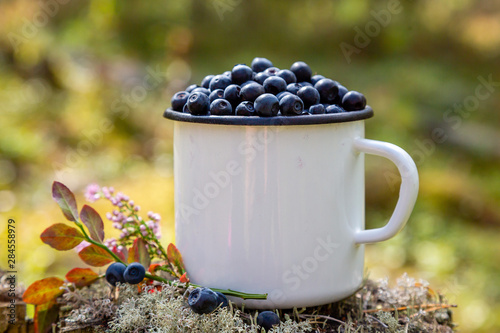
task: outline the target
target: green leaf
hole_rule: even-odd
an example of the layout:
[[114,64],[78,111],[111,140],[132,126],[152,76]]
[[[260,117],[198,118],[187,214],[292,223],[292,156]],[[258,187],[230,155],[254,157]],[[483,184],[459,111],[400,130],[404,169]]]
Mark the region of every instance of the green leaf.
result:
[[77,205],[74,194],[63,184],[55,181],[52,187],[52,197],[57,203],[61,209],[65,217],[70,221],[77,222],[78,220],[78,212]]
[[62,287],[64,283],[64,281],[56,277],[50,277],[40,280],[36,281],[27,288],[23,295],[23,301],[28,304],[41,305],[47,303],[63,293],[63,290],[59,288]]
[[90,284],[99,278],[99,275],[89,268],[74,268],[67,273],[65,277],[68,282],[70,282],[74,283],[76,287],[82,287],[86,286]]
[[35,309],[34,324],[35,328],[35,332],[41,333],[45,333],[52,332],[52,325],[58,322],[59,308],[60,307],[57,303],[55,299],[54,299],[46,303],[40,305],[36,305]]
[[148,250],[146,246],[146,242],[141,238],[137,238],[134,242],[132,247],[129,252],[128,261],[130,263],[134,262],[138,262],[140,263],[145,267],[149,267],[150,265],[151,260],[149,256]]
[[41,235],[41,239],[44,243],[49,245],[57,250],[64,251],[69,250],[75,247],[79,244],[85,239],[83,234],[77,229],[69,226],[63,223],[58,223],[49,227],[43,231]]
[[97,267],[103,266],[114,261],[114,258],[104,249],[96,245],[92,244],[81,250],[78,254],[79,256],[86,264]]
[[81,211],[80,216],[82,222],[86,225],[88,229],[90,234],[90,238],[96,241],[101,243],[104,239],[104,225],[102,220],[99,214],[91,207],[87,205],[84,205]]
[[173,243],[169,243],[167,250],[167,257],[169,261],[176,269],[181,276],[185,271],[185,269],[182,257],[179,251]]

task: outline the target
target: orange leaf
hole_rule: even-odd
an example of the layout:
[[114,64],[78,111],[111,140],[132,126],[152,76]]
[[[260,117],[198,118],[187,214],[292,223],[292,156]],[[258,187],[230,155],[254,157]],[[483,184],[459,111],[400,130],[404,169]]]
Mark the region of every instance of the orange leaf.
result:
[[150,265],[148,270],[151,274],[155,275],[156,270],[162,265],[160,264],[155,263]]
[[41,236],[41,240],[46,244],[58,250],[64,251],[69,250],[75,247],[83,241],[84,237],[82,233],[78,230],[63,223],[58,223],[49,227],[42,232]]
[[52,324],[56,323],[59,313],[59,306],[54,298],[47,303],[40,305],[36,305],[35,308],[34,324],[35,332],[42,333],[47,333],[52,331]]
[[56,277],[50,277],[40,280],[36,281],[27,288],[23,295],[23,302],[30,304],[41,305],[50,301],[63,293],[63,290],[59,288],[62,287],[64,283],[64,281]]
[[76,287],[81,287],[86,286],[90,284],[94,281],[99,278],[99,275],[89,268],[75,268],[71,270],[65,276],[67,281],[74,283]]
[[114,261],[114,258],[105,250],[98,246],[91,244],[81,250],[78,254],[79,256],[86,264],[97,267],[103,266]]
[[77,206],[74,194],[63,184],[59,182],[54,182],[52,188],[52,197],[57,203],[61,209],[65,217],[70,221],[74,222],[78,221],[78,213]]
[[171,242],[168,246],[167,251],[167,257],[170,262],[171,263],[176,267],[180,274],[183,274],[185,271],[185,269],[182,257],[179,251],[176,246],[172,243]]
[[141,263],[144,267],[149,267],[151,261],[148,250],[146,246],[146,242],[142,239],[141,238],[137,238],[134,242],[132,247],[129,252],[128,263],[137,262]]
[[181,283],[188,283],[190,281],[188,277],[187,279],[187,273],[184,273],[179,279]]

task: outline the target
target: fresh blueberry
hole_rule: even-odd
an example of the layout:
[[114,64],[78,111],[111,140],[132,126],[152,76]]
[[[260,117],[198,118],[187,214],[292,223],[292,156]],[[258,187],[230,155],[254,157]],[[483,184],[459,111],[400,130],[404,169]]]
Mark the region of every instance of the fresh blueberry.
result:
[[206,94],[208,96],[209,96],[211,92],[206,88],[200,87],[193,89],[191,93],[196,92],[200,92]]
[[272,94],[268,93],[264,93],[258,97],[255,101],[254,106],[257,115],[264,117],[269,117],[276,116],[279,111],[279,102],[276,96]]
[[262,72],[266,69],[273,66],[272,62],[265,58],[258,57],[254,58],[251,64],[251,69],[252,67],[253,71],[257,73]]
[[310,67],[304,62],[300,61],[293,63],[290,69],[295,75],[297,80],[297,82],[301,82],[306,81],[304,82],[309,82],[311,81],[312,71]]
[[273,326],[278,325],[280,324],[280,320],[278,316],[275,312],[271,311],[264,311],[260,313],[259,314],[257,318],[257,325],[258,325],[265,329],[266,332],[271,329],[272,329]]
[[240,85],[240,87],[243,87],[253,82],[256,82],[253,80],[249,80],[245,82]]
[[322,75],[317,74],[317,75],[312,76],[311,78],[311,82],[314,86],[319,80],[324,79],[326,78]]
[[213,91],[217,89],[224,89],[232,83],[231,80],[231,78],[225,75],[216,75],[211,81],[209,87],[210,91]]
[[229,305],[229,302],[226,296],[220,292],[214,292],[217,294],[217,298],[218,306],[222,307],[221,308],[230,306]]
[[239,85],[247,81],[252,80],[253,76],[253,70],[249,67],[245,65],[241,64],[239,64],[234,66],[231,72],[231,79],[234,84],[238,84]]
[[205,115],[209,112],[210,104],[209,97],[203,93],[199,92],[190,93],[187,104],[189,110],[192,115]]
[[264,93],[265,93],[264,87],[258,83],[257,82],[253,82],[243,87],[240,92],[242,100],[244,100],[254,102],[256,98]]
[[243,101],[237,106],[235,110],[235,114],[241,116],[252,116],[256,115],[254,106],[252,102],[248,101]]
[[188,106],[188,104],[186,103],[183,108],[182,112],[185,113],[190,113]]
[[328,103],[330,104],[334,102],[336,97],[337,97],[338,91],[338,84],[334,81],[330,79],[320,79],[314,86],[318,91],[320,95],[320,99],[321,103]]
[[201,82],[201,86],[204,88],[209,89],[210,82],[215,75],[207,75]]
[[269,75],[270,76],[275,76],[280,70],[279,68],[275,67],[270,67],[268,68],[263,72]]
[[231,71],[226,71],[221,75],[223,75],[230,78],[231,80],[231,73],[232,75]]
[[289,95],[293,94],[288,91],[283,91],[276,95],[276,97],[277,97],[280,102],[281,100],[281,99],[287,95]]
[[323,114],[325,113],[325,109],[324,105],[320,104],[316,104],[311,106],[310,105],[309,112],[311,114]]
[[257,73],[254,78],[255,82],[259,83],[259,84],[263,85],[263,83],[266,79],[270,77],[270,75],[264,72],[259,72],[261,73]]
[[348,91],[347,88],[346,88],[340,84],[337,83],[338,87],[339,90],[336,98],[335,99],[334,104],[342,105],[342,100],[344,96]]
[[263,85],[266,92],[269,93],[276,95],[281,92],[286,90],[287,85],[286,81],[282,78],[277,76],[271,76],[265,80]]
[[346,111],[341,107],[339,105],[335,105],[335,104],[333,105],[328,105],[330,106],[326,107],[325,112],[329,114],[330,113],[342,113]]
[[230,102],[231,105],[234,109],[241,101],[241,88],[240,86],[235,84],[230,84],[224,91],[224,99],[225,99]]
[[189,95],[189,93],[185,91],[181,91],[176,93],[175,93],[171,100],[171,105],[173,110],[182,112],[184,106],[187,102]]
[[200,87],[200,86],[196,84],[191,84],[193,85],[188,86],[185,91],[188,91],[186,92],[190,93],[195,89]]
[[342,101],[342,107],[347,111],[353,111],[362,110],[365,108],[366,104],[366,99],[364,95],[356,91],[349,91],[343,96]]
[[143,281],[143,280],[145,276],[145,269],[143,265],[137,262],[135,262],[128,265],[124,272],[124,281],[130,284],[137,284]]
[[196,288],[189,294],[188,299],[188,303],[190,307],[195,313],[200,314],[208,314],[213,312],[217,308],[218,304],[218,298],[215,292],[208,288]]
[[289,116],[301,115],[304,110],[304,104],[302,100],[297,96],[292,94],[288,94],[290,95],[285,96],[280,100],[279,105],[280,110],[282,115]]
[[320,101],[320,95],[318,91],[313,87],[309,86],[305,86],[305,87],[300,88],[298,92],[297,91],[297,96],[301,98],[304,103],[305,108],[308,109],[311,105],[318,104]]
[[105,276],[106,281],[112,285],[112,286],[116,286],[118,282],[119,283],[123,284],[125,281],[124,277],[124,273],[126,269],[126,267],[123,263],[115,262],[108,267],[106,271]]
[[209,96],[209,102],[212,103],[215,99],[224,98],[224,90],[222,89],[217,89],[213,91],[212,91],[210,95]]
[[303,86],[301,84],[297,83],[292,83],[288,85],[287,86],[286,91],[290,92],[291,93],[296,95],[299,89],[300,90]]
[[297,81],[295,74],[291,71],[286,69],[282,70],[281,70],[275,75],[282,78],[286,81],[287,85],[292,83],[296,83]]
[[313,84],[309,82],[305,81],[301,82],[298,83],[302,86],[309,86],[313,87]]
[[230,102],[225,99],[216,99],[211,103],[210,108],[210,114],[213,115],[229,115],[233,114],[232,109]]

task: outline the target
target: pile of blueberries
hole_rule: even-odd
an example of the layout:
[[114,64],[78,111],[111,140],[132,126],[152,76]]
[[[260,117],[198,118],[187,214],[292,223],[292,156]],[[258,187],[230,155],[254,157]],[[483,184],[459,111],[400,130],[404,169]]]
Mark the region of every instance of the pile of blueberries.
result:
[[112,286],[116,286],[119,283],[137,284],[143,281],[145,274],[145,269],[143,265],[137,262],[132,263],[127,266],[120,262],[116,262],[108,266],[105,274],[105,278]]
[[366,105],[366,100],[363,94],[356,91],[348,91],[344,86],[333,80],[320,75],[313,75],[311,68],[305,62],[299,61],[294,63],[289,70],[276,68],[269,59],[257,57],[252,60],[251,67],[244,64],[235,65],[232,70],[219,75],[208,75],[201,81],[201,86],[193,84],[184,91],[177,92],[172,98],[171,106],[174,111],[189,113],[195,116],[213,115],[222,116],[259,116],[264,117],[309,115],[335,113],[363,110]]

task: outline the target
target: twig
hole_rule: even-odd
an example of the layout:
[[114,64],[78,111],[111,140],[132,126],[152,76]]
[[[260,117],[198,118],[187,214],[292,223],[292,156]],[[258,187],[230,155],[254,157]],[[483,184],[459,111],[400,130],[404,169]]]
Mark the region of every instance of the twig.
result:
[[367,317],[369,317],[373,319],[383,326],[384,328],[388,328],[388,326],[377,318],[371,315],[367,314]]
[[346,324],[346,323],[342,321],[329,316],[323,315],[315,315],[299,314],[298,316],[301,318],[307,318],[309,317],[318,318],[316,317],[321,318],[337,322],[341,324],[347,325]]
[[451,304],[452,305],[444,304],[428,304],[424,305],[406,306],[403,307],[395,308],[370,309],[362,311],[365,313],[373,313],[381,311],[387,312],[402,311],[410,309],[418,309],[425,308],[423,309],[434,308],[440,309],[445,308],[452,308],[457,307],[457,305]]

